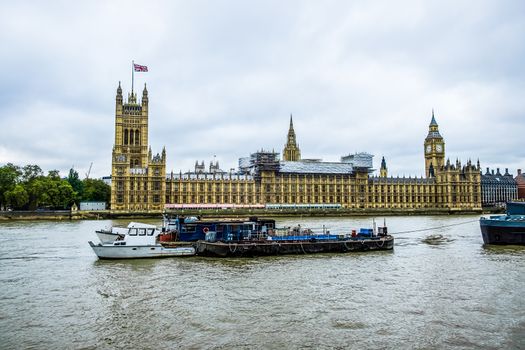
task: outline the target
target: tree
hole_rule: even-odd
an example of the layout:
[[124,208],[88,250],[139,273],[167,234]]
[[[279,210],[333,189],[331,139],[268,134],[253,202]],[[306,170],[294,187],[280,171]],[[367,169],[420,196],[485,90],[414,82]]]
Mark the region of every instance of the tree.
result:
[[51,171],[47,177],[39,177],[32,182],[33,193],[35,202],[33,203],[34,207],[44,206],[53,208],[54,209],[66,209],[75,201],[76,193],[67,180],[62,180],[59,176],[57,171]]
[[36,210],[40,206],[46,205],[49,201],[49,184],[46,177],[42,176],[34,178],[30,181],[24,182],[24,185],[29,197],[27,209],[32,210]]
[[27,165],[22,168],[22,181],[26,182],[30,182],[35,179],[39,177],[43,176],[43,172],[41,168],[37,165]]
[[61,180],[58,186],[58,198],[55,199],[55,206],[62,209],[66,209],[70,208],[75,201],[77,194],[73,188],[67,180]]
[[[61,179],[58,170],[50,170],[45,177],[42,170],[38,165],[27,165],[21,168],[10,163],[0,168],[0,208],[8,204],[17,209],[34,210],[42,206],[49,207],[56,209],[66,209],[72,205],[77,198],[78,194],[73,188],[69,181],[65,179]],[[74,183],[78,183],[82,189],[84,184],[78,178],[78,174],[71,169],[70,174]],[[76,177],[77,182],[75,182],[75,173]]]
[[79,179],[78,171],[77,173],[72,167],[69,172],[69,174],[67,178],[68,183],[70,184],[72,188],[77,194],[75,200],[78,204],[81,199],[82,199],[84,192],[84,185],[83,181]]
[[5,196],[8,204],[15,209],[21,209],[27,205],[29,201],[29,197],[23,185],[19,184],[16,184],[12,190],[6,191]]
[[104,181],[96,179],[85,179],[83,181],[84,185],[84,189],[83,200],[88,201],[103,201],[109,203],[110,201],[111,189]]
[[5,195],[7,191],[13,190],[19,180],[20,175],[21,177],[21,172],[19,167],[10,163],[9,163],[4,166],[0,167],[0,210],[5,208],[7,201]]

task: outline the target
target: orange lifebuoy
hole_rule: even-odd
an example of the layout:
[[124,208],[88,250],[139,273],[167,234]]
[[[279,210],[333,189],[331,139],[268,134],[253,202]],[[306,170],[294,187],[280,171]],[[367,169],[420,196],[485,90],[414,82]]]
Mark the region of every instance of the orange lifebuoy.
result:
[[209,228],[208,227],[204,227],[203,230],[204,233],[208,233],[209,232]]

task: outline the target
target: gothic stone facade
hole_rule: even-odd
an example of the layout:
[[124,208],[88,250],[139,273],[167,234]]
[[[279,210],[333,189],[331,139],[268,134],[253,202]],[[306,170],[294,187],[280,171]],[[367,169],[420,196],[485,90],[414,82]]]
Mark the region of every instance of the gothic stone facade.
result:
[[117,211],[155,211],[164,209],[164,205],[166,186],[166,153],[164,148],[162,154],[153,156],[150,147],[148,150],[148,92],[145,85],[143,92],[141,103],[137,102],[136,94],[132,91],[128,96],[128,100],[124,103],[121,86],[119,82],[116,98],[115,125],[115,138],[112,156],[111,209]]
[[463,166],[458,160],[453,164],[445,160],[445,144],[433,115],[424,144],[426,178],[411,178],[387,177],[386,163],[383,159],[379,176],[372,176],[371,155],[359,154],[343,157],[340,162],[325,162],[301,159],[291,118],[287,140],[283,155],[284,160],[280,160],[277,152],[256,152],[234,173],[221,171],[165,174],[165,151],[159,156],[153,157],[145,151],[147,147],[148,101],[146,88],[143,94],[142,104],[138,105],[132,92],[126,104],[122,104],[122,92],[119,84],[117,99],[115,145],[113,153],[112,210],[161,210],[167,205],[193,204],[202,206],[239,205],[249,206],[271,204],[339,204],[344,208],[420,209],[481,210],[480,168],[469,161]]

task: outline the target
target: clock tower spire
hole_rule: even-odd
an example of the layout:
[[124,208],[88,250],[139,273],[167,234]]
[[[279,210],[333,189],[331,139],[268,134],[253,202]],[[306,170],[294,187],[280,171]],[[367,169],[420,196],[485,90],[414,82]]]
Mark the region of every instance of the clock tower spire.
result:
[[429,125],[429,131],[424,143],[425,165],[425,172],[427,177],[433,176],[440,171],[444,164],[445,152],[445,143],[442,137],[439,132],[439,128],[434,115],[434,110],[432,110],[432,117],[431,121]]

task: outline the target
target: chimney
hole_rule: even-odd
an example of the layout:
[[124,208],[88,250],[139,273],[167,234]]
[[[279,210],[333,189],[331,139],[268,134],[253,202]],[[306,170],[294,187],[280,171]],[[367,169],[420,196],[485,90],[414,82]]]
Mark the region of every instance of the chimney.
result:
[[521,169],[517,169],[517,174],[518,176],[521,175]]

